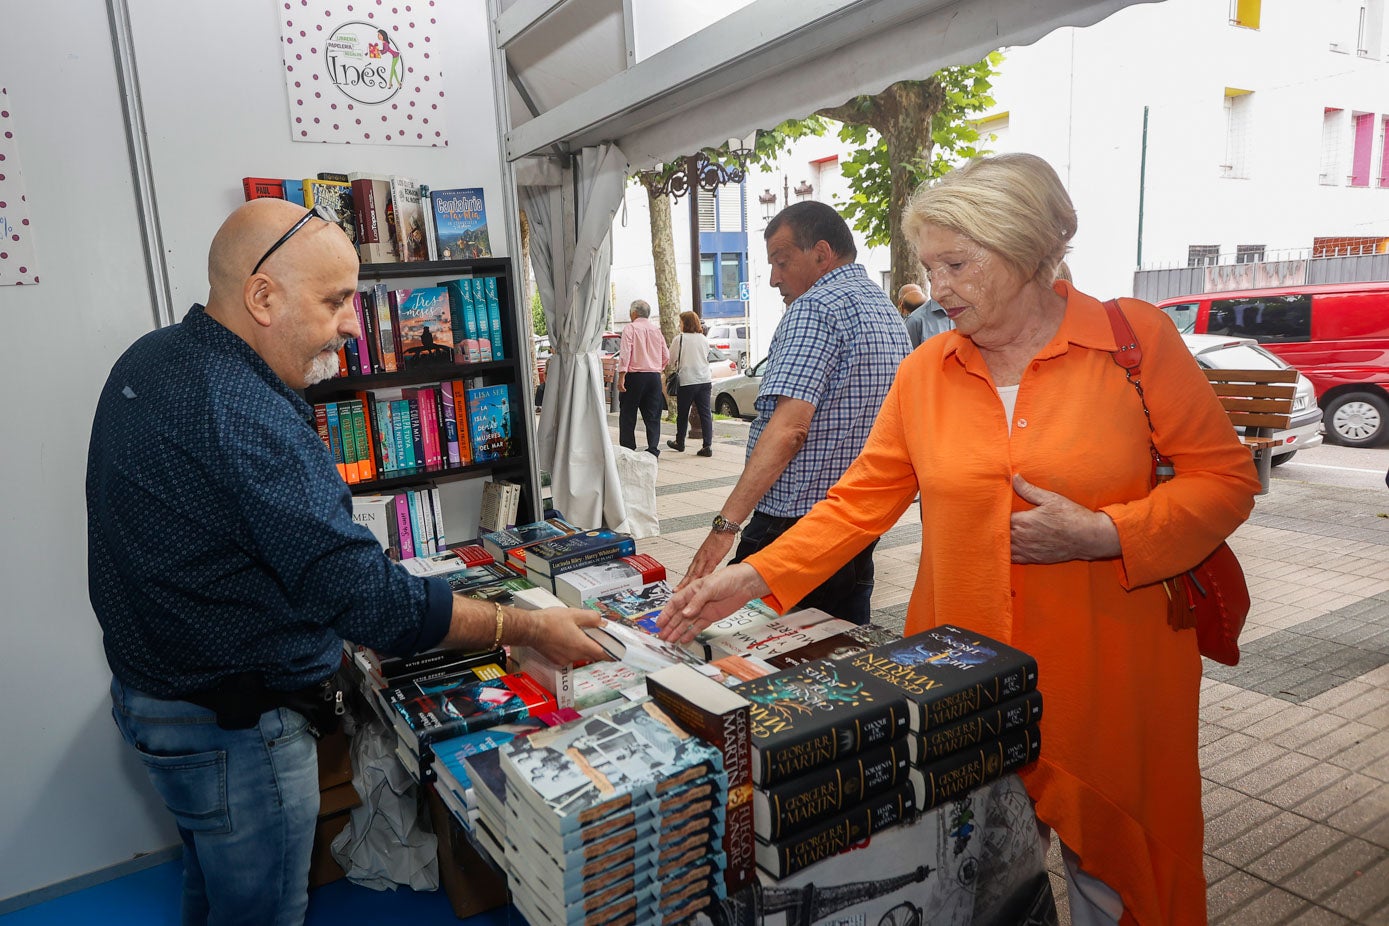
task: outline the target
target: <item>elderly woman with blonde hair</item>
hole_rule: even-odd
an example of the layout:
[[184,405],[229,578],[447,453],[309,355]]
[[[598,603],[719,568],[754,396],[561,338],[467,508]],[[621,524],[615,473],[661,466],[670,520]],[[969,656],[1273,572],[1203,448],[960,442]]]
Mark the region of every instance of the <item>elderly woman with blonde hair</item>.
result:
[[[771,547],[680,590],[660,618],[664,638],[682,640],[755,596],[783,610],[894,523],[920,493],[923,547],[905,627],[908,634],[946,622],[971,628],[1034,654],[1044,701],[1042,757],[1022,773],[1043,833],[1060,838],[1074,923],[1200,924],[1206,921],[1197,731],[1201,660],[1194,631],[1172,629],[1162,580],[1195,566],[1247,517],[1259,486],[1247,452],[1170,320],[1149,304],[1128,298],[1118,302],[1143,351],[1142,382],[1148,410],[1112,354],[1120,347],[1104,304],[1056,277],[1077,223],[1073,205],[1052,168],[1034,155],[1015,154],[977,160],[913,194],[903,225],[955,330],[929,340],[903,361],[862,455],[816,507]],[[1153,487],[1152,446],[1175,461],[1176,478]]]

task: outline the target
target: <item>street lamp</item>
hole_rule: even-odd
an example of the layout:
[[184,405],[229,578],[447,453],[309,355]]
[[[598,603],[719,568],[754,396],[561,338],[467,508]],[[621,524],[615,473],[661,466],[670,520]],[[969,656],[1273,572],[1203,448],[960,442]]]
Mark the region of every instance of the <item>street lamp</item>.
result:
[[[770,220],[777,211],[778,196],[768,187],[758,196],[758,200],[762,207],[763,218]],[[814,188],[808,181],[802,180],[794,189],[798,201],[804,200],[813,194]],[[791,190],[788,177],[783,174],[783,191],[781,199],[781,207],[784,208],[790,205],[790,196]]]

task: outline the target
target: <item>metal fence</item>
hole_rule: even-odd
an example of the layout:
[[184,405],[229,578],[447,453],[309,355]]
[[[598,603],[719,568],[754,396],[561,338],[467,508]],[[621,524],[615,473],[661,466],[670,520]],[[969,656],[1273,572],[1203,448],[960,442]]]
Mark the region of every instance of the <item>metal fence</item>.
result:
[[1242,263],[1220,263],[1206,266],[1166,268],[1134,271],[1133,296],[1153,303],[1171,297],[1204,293],[1312,284],[1389,281],[1389,254],[1365,254],[1360,255],[1311,259],[1304,258]]

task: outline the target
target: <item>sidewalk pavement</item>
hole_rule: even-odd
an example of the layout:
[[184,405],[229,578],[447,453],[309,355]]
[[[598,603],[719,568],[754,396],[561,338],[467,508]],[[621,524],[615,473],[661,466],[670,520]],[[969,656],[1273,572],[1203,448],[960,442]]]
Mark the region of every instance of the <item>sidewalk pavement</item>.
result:
[[[1206,662],[1201,711],[1200,750],[1206,823],[1206,866],[1210,921],[1225,926],[1292,924],[1389,924],[1389,493],[1278,480],[1230,541],[1246,570],[1252,601],[1238,668]],[[657,488],[661,536],[641,541],[641,549],[664,562],[673,580],[681,577],[743,468],[747,422],[716,418],[712,458],[663,447],[675,426],[665,422]],[[901,630],[919,556],[921,523],[914,505],[877,546],[874,621]],[[1062,924],[1070,924],[1056,852],[1050,863]],[[616,415],[609,415],[610,432],[616,444]]]

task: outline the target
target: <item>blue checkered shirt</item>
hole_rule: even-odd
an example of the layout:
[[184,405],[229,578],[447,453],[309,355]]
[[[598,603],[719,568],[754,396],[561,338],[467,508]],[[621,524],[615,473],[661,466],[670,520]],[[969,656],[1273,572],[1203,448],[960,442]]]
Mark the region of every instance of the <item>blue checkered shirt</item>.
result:
[[776,517],[800,517],[822,498],[860,453],[895,375],[898,365],[911,349],[902,317],[882,290],[871,282],[863,267],[854,262],[827,273],[791,304],[774,332],[756,405],[758,416],[750,428],[747,451],[749,458],[781,395],[808,402],[816,407],[804,445],[757,505],[757,510]]

